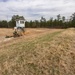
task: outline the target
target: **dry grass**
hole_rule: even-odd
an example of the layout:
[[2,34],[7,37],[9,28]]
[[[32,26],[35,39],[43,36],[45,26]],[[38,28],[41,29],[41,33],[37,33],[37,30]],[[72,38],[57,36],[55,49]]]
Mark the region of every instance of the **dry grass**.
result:
[[5,48],[2,47],[0,50],[0,75],[75,75],[75,29],[73,28],[70,29],[62,30],[54,32],[51,33],[47,31],[49,33],[43,34],[41,34],[41,36],[34,38],[36,39],[28,40],[21,40],[21,41],[10,45]]
[[5,28],[0,28],[0,36],[11,35],[12,35],[13,31],[13,29]]
[[7,34],[7,36],[12,36],[13,35],[13,31],[15,30],[11,29],[3,28],[4,29],[0,29],[0,48],[3,47],[7,47],[5,46],[10,45],[18,42],[18,43],[25,40],[31,40],[35,38],[36,37],[42,36],[43,35],[47,33],[51,33],[62,30],[60,29],[54,29],[40,28],[36,28],[38,29],[34,28],[26,28],[25,31],[25,35],[21,36],[23,37],[12,38],[14,37],[10,38],[5,38]]

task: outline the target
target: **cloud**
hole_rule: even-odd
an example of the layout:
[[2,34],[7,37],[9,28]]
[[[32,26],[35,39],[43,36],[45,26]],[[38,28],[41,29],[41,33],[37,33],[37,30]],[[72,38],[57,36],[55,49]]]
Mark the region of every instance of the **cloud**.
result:
[[55,19],[56,15],[60,14],[66,16],[67,17],[71,15],[71,14],[75,12],[74,9],[75,11],[75,3],[74,5],[75,1],[75,0],[0,0],[0,20],[6,19],[7,21],[7,15],[9,19],[10,20],[12,16],[18,14],[19,15],[23,15],[26,19],[27,20],[31,20],[40,19],[41,16],[43,16],[48,19],[51,17],[54,17]]

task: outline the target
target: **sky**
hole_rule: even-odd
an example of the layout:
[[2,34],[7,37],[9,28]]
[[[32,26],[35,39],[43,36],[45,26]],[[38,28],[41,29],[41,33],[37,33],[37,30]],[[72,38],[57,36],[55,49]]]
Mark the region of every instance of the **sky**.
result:
[[45,17],[46,19],[50,19],[50,17],[57,18],[55,17],[59,14],[62,16],[66,16],[64,17],[69,18],[69,16],[71,16],[75,11],[75,0],[0,0],[0,20],[10,20],[11,19],[13,15],[17,15],[24,16],[25,19],[28,20],[39,20],[41,16]]

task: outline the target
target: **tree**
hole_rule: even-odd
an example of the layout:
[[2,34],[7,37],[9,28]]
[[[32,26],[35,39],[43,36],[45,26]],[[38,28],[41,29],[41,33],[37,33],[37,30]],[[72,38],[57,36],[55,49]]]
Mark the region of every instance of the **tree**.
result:
[[41,27],[45,27],[46,23],[46,19],[43,17],[41,17],[40,21]]
[[24,17],[22,16],[17,15],[13,15],[11,21],[9,23],[10,27],[15,27],[16,25],[16,20],[22,18],[20,19],[24,19]]
[[1,21],[0,22],[0,27],[3,28],[7,28],[8,26],[8,22],[5,20]]
[[39,28],[40,28],[40,24],[38,20],[35,20],[35,24],[36,26],[34,27]]
[[28,21],[25,22],[25,27],[28,28],[30,27],[30,25]]
[[72,17],[73,21],[75,21],[75,13],[71,15],[73,16]]
[[62,22],[65,22],[65,16],[62,16]]
[[73,28],[74,26],[75,28],[75,13],[73,13],[71,19],[72,19],[72,23],[71,23]]
[[29,23],[31,28],[33,27],[33,22],[32,19]]
[[57,20],[60,21],[61,17],[59,13],[57,16]]

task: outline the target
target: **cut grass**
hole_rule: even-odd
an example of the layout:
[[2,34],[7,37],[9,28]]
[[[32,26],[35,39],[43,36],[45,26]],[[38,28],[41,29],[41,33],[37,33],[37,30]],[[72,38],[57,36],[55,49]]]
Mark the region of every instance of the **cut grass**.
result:
[[[23,41],[19,43],[17,43],[15,44],[2,49],[4,51],[1,51],[0,58],[0,75],[75,75],[75,71],[74,73],[75,67],[74,68],[75,60],[74,62],[75,58],[73,47],[72,44],[74,43],[72,43],[74,40],[75,34],[72,33],[74,33],[75,33],[74,29],[67,29],[65,30],[56,32],[49,34],[49,33],[41,37],[33,39],[34,40],[28,41]],[[72,35],[69,34],[71,33],[73,34]],[[72,48],[72,52],[71,50]]]

